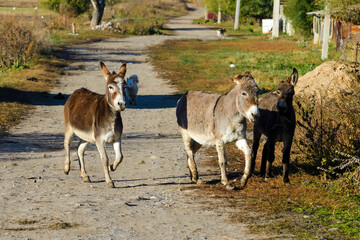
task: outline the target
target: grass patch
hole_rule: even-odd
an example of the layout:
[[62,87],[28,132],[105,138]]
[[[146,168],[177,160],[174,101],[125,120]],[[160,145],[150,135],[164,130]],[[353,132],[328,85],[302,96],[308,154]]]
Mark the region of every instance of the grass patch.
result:
[[[319,51],[317,47],[310,46],[303,48],[297,46],[295,41],[287,40],[267,40],[260,37],[249,40],[236,39],[223,41],[212,41],[206,42],[198,40],[170,40],[161,45],[156,46],[152,49],[151,56],[153,64],[162,77],[170,80],[172,84],[175,84],[179,92],[184,92],[188,90],[198,89],[225,93],[233,86],[231,77],[250,71],[260,88],[273,90],[281,80],[286,80],[291,73],[294,66],[302,76],[307,72],[312,70],[322,62]],[[330,59],[337,54],[330,52]],[[231,68],[229,64],[233,64],[236,66]]]

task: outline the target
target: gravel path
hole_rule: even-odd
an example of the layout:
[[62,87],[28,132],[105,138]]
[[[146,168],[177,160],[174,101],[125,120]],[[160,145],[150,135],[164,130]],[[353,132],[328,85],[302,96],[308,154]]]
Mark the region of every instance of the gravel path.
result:
[[[29,117],[11,130],[11,136],[0,139],[0,239],[233,239],[253,239],[259,237],[248,234],[245,225],[230,223],[228,210],[224,206],[218,210],[205,210],[194,197],[194,190],[184,190],[183,187],[190,186],[185,154],[182,141],[177,128],[175,116],[176,101],[179,97],[163,79],[159,78],[147,60],[147,48],[171,38],[189,38],[216,39],[216,33],[201,26],[191,24],[191,19],[201,16],[202,12],[198,9],[193,9],[189,15],[172,20],[167,27],[177,30],[177,36],[144,36],[105,40],[101,42],[78,45],[69,47],[68,58],[73,62],[66,70],[66,75],[62,78],[58,87],[52,90],[51,94],[35,100],[36,108]],[[87,184],[81,181],[75,150],[78,140],[74,139],[72,146],[72,163],[69,175],[64,175],[63,128],[63,105],[65,101],[53,98],[59,91],[68,97],[76,88],[85,87],[100,94],[105,92],[105,82],[100,70],[99,61],[103,61],[109,69],[118,71],[122,61],[128,62],[127,76],[138,74],[140,81],[138,106],[127,108],[122,114],[124,125],[123,149],[124,159],[116,171],[110,173],[115,183],[116,189],[107,189],[99,156],[95,145],[89,145],[85,154],[86,168],[92,182]],[[106,150],[112,163],[114,154],[110,144]],[[204,199],[214,205],[223,204],[219,199]],[[218,178],[218,175],[205,174],[204,178]],[[200,174],[212,170],[208,167],[200,169]]]

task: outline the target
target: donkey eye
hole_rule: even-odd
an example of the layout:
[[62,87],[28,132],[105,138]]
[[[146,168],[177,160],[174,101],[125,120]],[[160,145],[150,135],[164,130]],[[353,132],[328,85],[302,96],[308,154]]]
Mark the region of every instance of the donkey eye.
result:
[[247,93],[245,92],[243,92],[241,93],[243,97],[247,97]]
[[108,86],[109,90],[113,90],[114,88],[112,86]]
[[280,95],[281,93],[282,92],[278,90],[277,89],[276,94]]

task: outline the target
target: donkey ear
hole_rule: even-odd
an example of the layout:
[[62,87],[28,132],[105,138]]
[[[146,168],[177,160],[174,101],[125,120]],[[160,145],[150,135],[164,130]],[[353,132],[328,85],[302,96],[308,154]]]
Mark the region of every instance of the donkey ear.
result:
[[290,78],[289,79],[289,83],[293,85],[294,86],[295,86],[298,80],[298,72],[295,67],[294,69],[293,67],[293,72]]
[[104,63],[102,62],[100,62],[101,70],[106,80],[108,80],[109,76],[111,75],[109,71],[106,67]]
[[251,77],[253,76],[249,73],[251,72],[247,72],[243,75],[246,76]]
[[120,68],[120,70],[118,75],[122,77],[123,79],[125,77],[126,71],[126,63],[123,63]]
[[238,85],[240,84],[240,81],[243,76],[239,75],[237,75],[233,77],[232,80],[234,82]]

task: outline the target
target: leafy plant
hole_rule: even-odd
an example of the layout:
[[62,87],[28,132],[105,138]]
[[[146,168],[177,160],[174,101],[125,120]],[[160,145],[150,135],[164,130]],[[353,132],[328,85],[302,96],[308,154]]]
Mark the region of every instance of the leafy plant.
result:
[[318,5],[316,5],[316,0],[286,0],[286,4],[284,6],[284,13],[287,18],[291,20],[291,23],[294,28],[296,33],[304,36],[307,37],[311,35],[312,24],[313,22],[312,17],[307,15],[307,12],[309,12],[320,9]]

